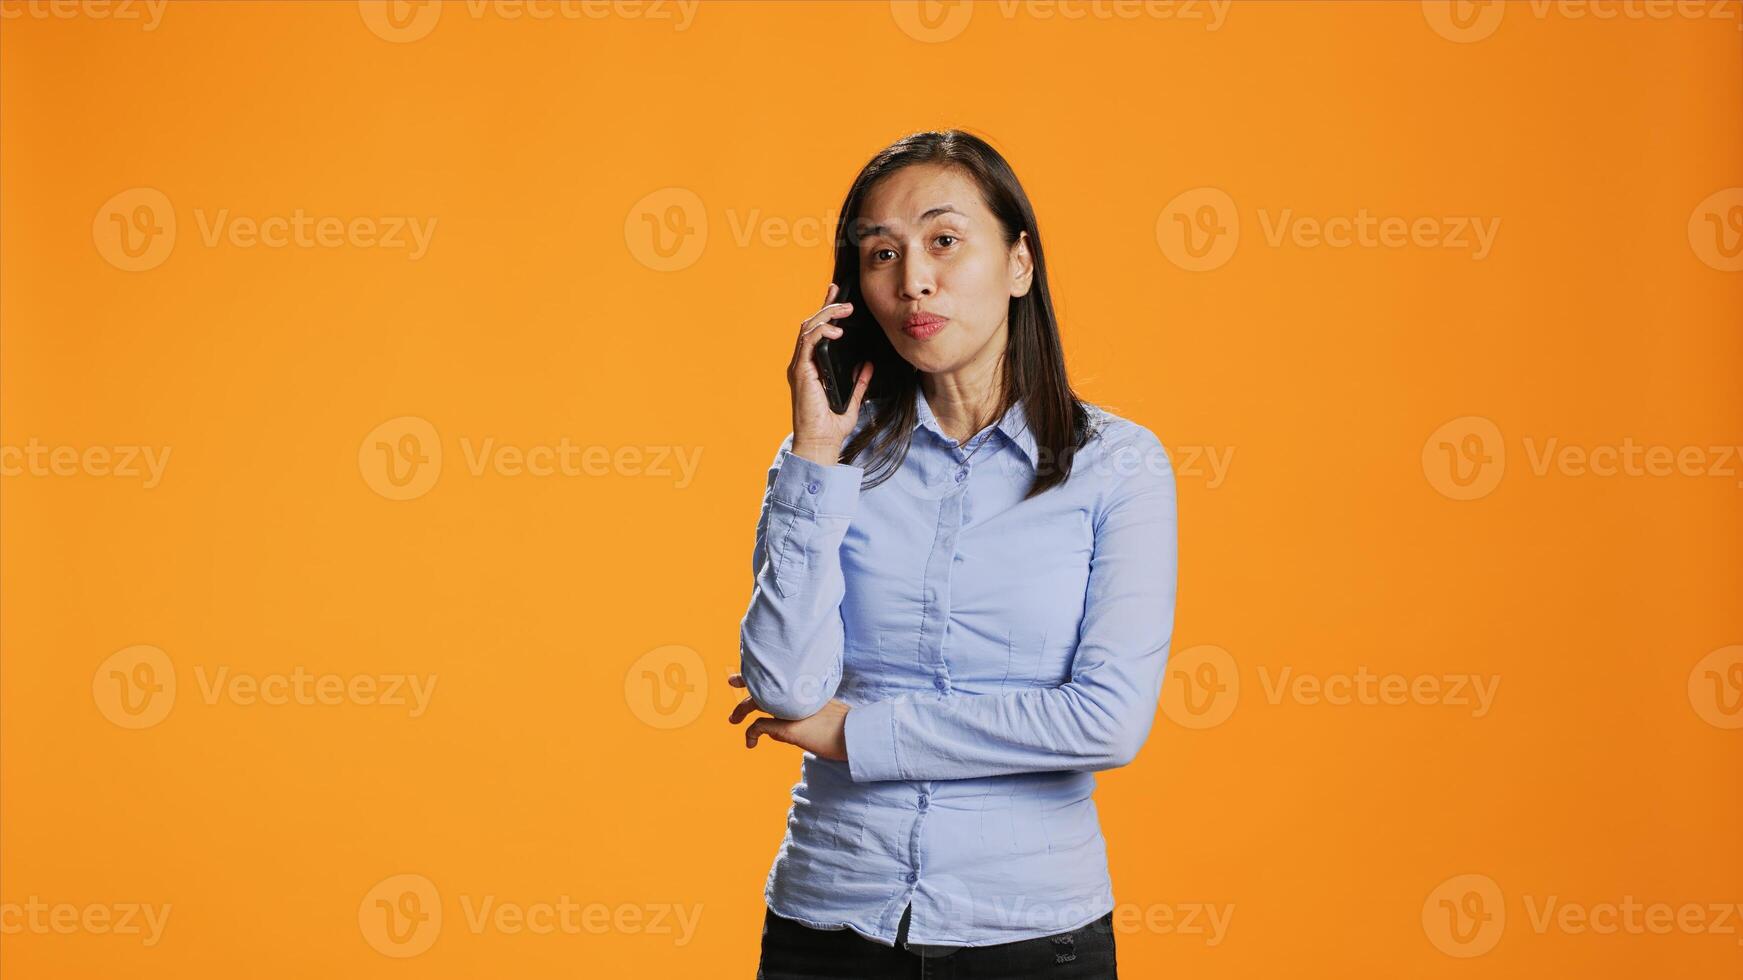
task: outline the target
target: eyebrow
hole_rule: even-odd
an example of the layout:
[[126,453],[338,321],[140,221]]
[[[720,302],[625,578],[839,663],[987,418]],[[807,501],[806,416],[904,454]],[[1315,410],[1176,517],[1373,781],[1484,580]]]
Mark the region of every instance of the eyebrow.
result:
[[[923,213],[917,220],[915,224],[923,224],[944,213],[953,213],[966,217],[951,204],[946,203],[932,208]],[[889,226],[882,224],[876,224],[862,228],[861,237],[870,237],[885,234],[889,231]]]

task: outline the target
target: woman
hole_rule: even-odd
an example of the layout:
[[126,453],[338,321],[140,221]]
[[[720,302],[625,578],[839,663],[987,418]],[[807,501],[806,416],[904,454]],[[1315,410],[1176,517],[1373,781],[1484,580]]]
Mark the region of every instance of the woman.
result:
[[[1131,762],[1150,732],[1172,633],[1176,543],[1174,473],[1159,441],[1147,428],[1077,400],[1068,382],[1033,209],[1007,162],[982,139],[954,129],[905,137],[867,163],[847,195],[826,306],[804,320],[788,372],[795,423],[771,465],[753,550],[755,589],[741,628],[741,670],[729,682],[747,692],[730,721],[765,712],[745,730],[747,748],[762,735],[805,749],[784,838],[768,879],[759,978],[1115,978],[1111,881],[1093,793],[1096,772]],[[810,354],[817,340],[857,329],[870,349],[844,415],[832,413]],[[864,303],[833,302],[842,282]]]

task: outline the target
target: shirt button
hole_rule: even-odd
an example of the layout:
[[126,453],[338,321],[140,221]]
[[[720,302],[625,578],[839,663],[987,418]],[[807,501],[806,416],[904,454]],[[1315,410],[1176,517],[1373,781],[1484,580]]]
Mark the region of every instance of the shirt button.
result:
[[968,475],[966,470],[961,470],[959,469],[955,476],[955,480],[959,483],[965,481]]
[[820,482],[813,480],[808,483],[806,488],[809,493],[815,494],[819,492],[820,488]]
[[948,681],[942,678],[935,679],[935,687],[941,692],[948,691],[949,687]]
[[923,794],[918,797],[918,808],[923,811],[929,808],[929,797]]
[[915,872],[909,872],[904,876],[904,880],[908,883],[913,883],[917,881],[919,875]]

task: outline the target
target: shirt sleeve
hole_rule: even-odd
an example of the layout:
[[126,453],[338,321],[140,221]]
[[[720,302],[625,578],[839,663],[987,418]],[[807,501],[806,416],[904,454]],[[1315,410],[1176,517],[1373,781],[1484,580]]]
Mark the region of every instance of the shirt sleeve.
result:
[[752,555],[754,587],[748,609],[741,622],[741,670],[749,693],[764,711],[781,719],[800,719],[816,713],[835,695],[842,677],[844,626],[840,608],[846,591],[839,549],[857,508],[864,468],[843,463],[824,465],[792,453],[793,435],[787,435],[769,469]]
[[1140,750],[1152,727],[1172,634],[1175,607],[1177,547],[1175,478],[1165,450],[1150,430],[1142,428],[1104,461],[1115,481],[1096,527],[1083,616],[1070,680],[1056,687],[921,700],[886,700],[850,708],[845,721],[848,767],[853,781],[953,779],[1056,770],[1105,770],[1128,764]]

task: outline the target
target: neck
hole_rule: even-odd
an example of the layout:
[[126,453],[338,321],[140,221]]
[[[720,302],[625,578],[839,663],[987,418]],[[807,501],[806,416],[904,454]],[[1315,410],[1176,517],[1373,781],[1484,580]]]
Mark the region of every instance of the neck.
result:
[[961,372],[921,373],[920,387],[940,427],[947,436],[959,443],[964,442],[992,422],[999,392],[996,373],[984,371],[970,377]]
[[932,373],[920,372],[919,385],[942,431],[959,445],[993,422],[1009,338],[1008,320],[994,330],[988,342],[960,368]]

